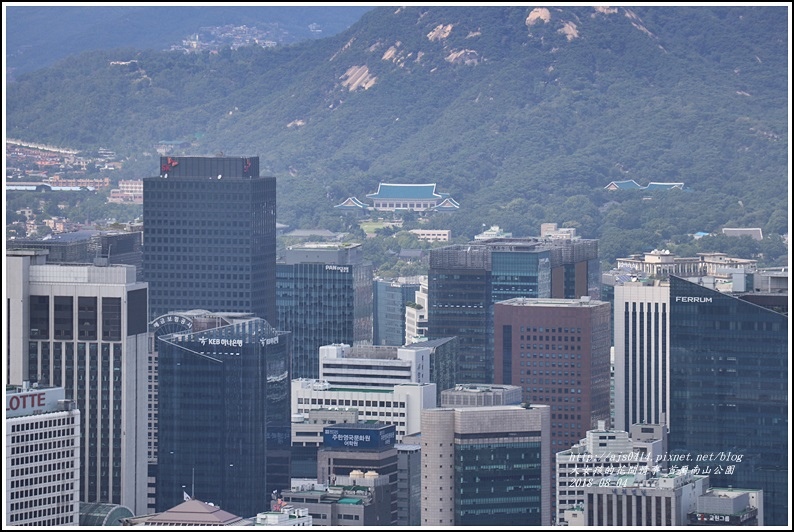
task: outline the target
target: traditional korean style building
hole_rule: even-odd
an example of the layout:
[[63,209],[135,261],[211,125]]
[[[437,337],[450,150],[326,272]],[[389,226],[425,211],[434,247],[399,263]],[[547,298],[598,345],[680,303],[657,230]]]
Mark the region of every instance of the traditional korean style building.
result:
[[373,209],[377,211],[388,211],[405,210],[422,211],[445,210],[455,210],[459,209],[459,204],[452,199],[448,193],[437,193],[435,183],[425,184],[390,184],[380,183],[377,192],[365,196],[373,201]]

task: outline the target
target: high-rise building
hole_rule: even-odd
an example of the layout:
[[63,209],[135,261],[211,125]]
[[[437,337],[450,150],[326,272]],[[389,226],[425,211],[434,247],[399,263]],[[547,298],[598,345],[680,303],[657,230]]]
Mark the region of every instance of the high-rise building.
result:
[[598,485],[600,479],[615,475],[640,474],[651,475],[658,472],[666,472],[667,428],[663,425],[632,425],[631,432],[607,429],[605,423],[600,422],[597,429],[588,431],[586,437],[569,449],[556,454],[556,474],[555,478],[556,492],[554,511],[556,525],[566,525],[565,517],[566,511],[584,505],[585,501],[584,490],[587,486]]
[[423,409],[436,407],[436,385],[432,383],[406,383],[381,387],[359,386],[334,386],[327,382],[311,379],[293,379],[291,389],[291,415],[308,417],[309,413],[315,410],[325,408],[358,408],[358,422],[380,422],[396,425],[397,442],[401,442],[405,435],[420,432],[421,414]]
[[508,405],[484,407],[433,408],[422,411],[421,435],[422,457],[422,526],[547,526],[551,525],[550,484],[552,462],[549,439],[549,407],[545,405],[525,406]]
[[419,289],[414,293],[413,303],[407,303],[405,311],[405,345],[425,340],[427,336],[428,283],[427,276],[421,276]]
[[689,457],[681,465],[711,470],[711,484],[718,487],[737,486],[763,490],[765,523],[772,526],[788,524],[789,410],[790,383],[787,369],[790,364],[789,337],[789,319],[787,315],[725,293],[710,289],[677,277],[670,277],[670,454]]
[[177,312],[159,316],[149,323],[149,332],[151,336],[149,344],[148,363],[148,410],[147,414],[148,434],[148,467],[149,471],[148,488],[148,508],[151,513],[156,512],[156,492],[158,437],[158,407],[159,403],[158,364],[158,358],[160,343],[159,338],[177,332],[198,332],[252,319],[254,313],[213,312],[203,309],[197,309],[188,311]]
[[670,403],[670,282],[657,280],[646,282],[628,282],[615,285],[614,289],[615,411],[616,429],[627,431],[633,423],[669,423]]
[[397,526],[421,526],[421,480],[422,476],[421,465],[421,445],[417,443],[399,443],[394,446],[398,454],[397,473],[398,477],[397,486]]
[[30,388],[26,382],[23,386],[6,387],[6,414],[5,521],[6,526],[30,525],[35,526],[75,526],[79,524],[80,442],[80,412],[74,406],[73,402],[65,398],[65,390],[61,387],[44,387]]
[[496,383],[509,384],[522,387],[524,401],[533,404],[539,403],[551,405],[551,448],[554,453],[567,449],[583,438],[588,430],[596,428],[599,421],[609,421],[610,348],[609,321],[611,308],[609,303],[583,298],[579,300],[516,298],[494,304]]
[[373,332],[372,321],[373,300],[372,263],[364,260],[361,244],[309,243],[287,249],[284,256],[277,265],[277,303],[280,329],[292,332],[292,374],[294,378],[317,378],[319,374],[319,350],[321,346],[344,343],[349,345],[372,344]]
[[355,478],[356,474],[374,476],[378,476],[388,481],[388,492],[390,500],[389,515],[381,525],[396,525],[398,518],[397,489],[398,485],[398,452],[395,447],[396,439],[395,425],[383,423],[343,423],[324,427],[323,445],[318,452],[317,479],[319,483],[332,485],[338,483],[337,478],[348,476]]
[[313,525],[322,526],[391,526],[392,487],[387,476],[383,477],[372,471],[365,472],[357,470],[348,476],[337,475],[335,484],[326,486],[300,486],[280,493],[282,501],[287,504],[307,508],[313,520]]
[[350,346],[345,343],[320,347],[320,379],[338,387],[348,386],[371,387],[381,388],[403,383],[421,383],[432,382],[430,376],[430,350],[403,348],[395,346]]
[[455,245],[431,250],[428,278],[428,338],[434,338],[458,336],[460,340],[457,377],[459,382],[494,383],[493,303],[516,297],[574,299],[586,296],[597,298],[600,278],[596,240],[523,238],[511,239],[504,238],[479,241],[464,245]]
[[414,303],[415,295],[420,286],[420,278],[415,278],[381,279],[374,279],[373,302],[373,344],[380,345],[398,346],[405,344],[406,328],[406,304]]
[[259,157],[161,157],[159,177],[144,178],[144,244],[143,265],[144,277],[150,287],[150,320],[175,310],[208,309],[215,311],[251,312],[271,323],[277,323],[275,296],[276,228],[276,178],[259,176]]
[[277,331],[261,318],[252,319],[198,332],[177,332],[159,338],[159,405],[157,495],[157,511],[171,508],[183,498],[184,493],[218,504],[236,515],[251,516],[268,509],[271,491],[290,486],[290,429],[289,344],[288,333]]
[[764,526],[764,493],[758,490],[738,489],[727,490],[710,489],[709,475],[697,475],[689,471],[678,470],[667,474],[652,474],[610,475],[584,487],[585,503],[565,511],[566,521],[570,526],[623,526],[638,527],[661,526]]
[[451,388],[458,382],[456,358],[458,354],[458,348],[459,342],[457,337],[449,337],[430,340],[417,341],[402,348],[407,350],[411,349],[419,351],[430,350],[430,381],[436,384],[436,404],[439,405],[441,401],[441,394],[442,390]]
[[143,252],[142,247],[142,231],[114,231],[80,230],[76,231],[51,235],[44,239],[16,239],[7,243],[7,249],[46,249],[50,252],[46,260],[51,264],[123,264],[134,265],[136,269],[136,277],[139,281],[143,280],[142,269]]
[[296,479],[317,479],[317,453],[323,442],[325,426],[343,423],[358,423],[358,409],[353,407],[342,407],[319,408],[311,410],[303,414],[292,415],[291,426],[291,478]]
[[8,251],[6,257],[8,350],[7,354],[8,384],[26,382],[62,387],[81,413],[80,484],[80,501],[120,504],[136,512],[145,512],[147,481],[147,430],[146,421],[147,399],[147,283],[136,281],[136,268],[130,265],[95,266],[91,265],[46,264],[47,250]]

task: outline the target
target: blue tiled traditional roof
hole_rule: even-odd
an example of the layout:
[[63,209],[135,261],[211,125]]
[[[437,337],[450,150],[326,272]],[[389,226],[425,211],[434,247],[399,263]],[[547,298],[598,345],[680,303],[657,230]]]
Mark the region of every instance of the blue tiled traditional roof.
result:
[[366,195],[367,198],[376,199],[401,199],[422,200],[441,199],[443,196],[435,192],[436,184],[387,184],[381,183],[376,193]]
[[335,208],[347,210],[358,209],[368,209],[368,206],[356,198],[354,197],[350,197],[342,203],[333,207]]
[[459,209],[459,205],[456,201],[451,198],[447,197],[432,210],[439,211],[451,211]]
[[646,188],[645,186],[645,190],[668,190],[676,188],[682,189],[685,183],[665,182],[650,182]]
[[628,180],[624,181],[613,181],[604,188],[611,190],[619,189],[623,190],[636,189],[643,189],[640,185],[633,180]]
[[628,180],[624,181],[611,181],[604,189],[611,190],[670,190],[675,188],[679,189],[683,189],[685,183],[679,182],[651,182],[646,186],[643,187],[633,180]]

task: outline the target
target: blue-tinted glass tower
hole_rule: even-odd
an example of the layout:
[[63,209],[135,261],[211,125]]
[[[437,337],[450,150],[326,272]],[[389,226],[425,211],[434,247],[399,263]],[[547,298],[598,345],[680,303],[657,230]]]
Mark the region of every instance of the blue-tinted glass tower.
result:
[[360,244],[308,244],[286,250],[285,256],[277,265],[277,304],[280,329],[292,332],[292,378],[319,378],[319,350],[321,346],[339,343],[351,345],[372,344],[373,332],[372,322],[373,306],[373,268],[370,262],[364,261]]
[[204,501],[210,501],[236,515],[250,517],[269,510],[272,490],[288,489],[290,484],[290,377],[289,373],[290,351],[289,333],[277,331],[259,317],[247,321],[198,332],[173,333],[159,338],[159,411],[157,497],[157,511],[164,511],[182,502],[184,493]]
[[216,312],[251,312],[274,324],[277,320],[275,301],[276,227],[276,178],[259,176],[259,157],[161,157],[160,176],[144,179],[144,238],[143,271],[150,288],[149,305],[150,317],[154,318],[172,311],[206,309]]
[[670,370],[671,388],[669,453],[686,456],[679,464],[705,472],[710,467],[710,484],[722,487],[732,486],[747,489],[764,489],[764,525],[783,525],[787,524],[789,458],[788,453],[789,429],[788,414],[789,384],[788,319],[786,315],[676,277],[670,277]]

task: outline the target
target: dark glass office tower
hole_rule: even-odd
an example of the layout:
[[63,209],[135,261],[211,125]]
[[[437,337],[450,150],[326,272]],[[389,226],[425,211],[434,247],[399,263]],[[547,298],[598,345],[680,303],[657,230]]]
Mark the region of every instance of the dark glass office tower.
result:
[[371,345],[373,336],[373,270],[371,262],[364,261],[360,244],[330,244],[317,243],[289,248],[277,266],[277,301],[280,329],[292,332],[293,353],[292,378],[319,378],[319,350],[321,346],[337,343],[352,345]]
[[289,333],[276,331],[265,320],[254,318],[246,321],[199,332],[176,333],[159,338],[159,400],[157,510],[164,511],[182,502],[185,493],[204,501],[210,501],[236,515],[250,517],[269,509],[272,491],[288,489],[290,485],[290,418]]
[[676,277],[670,277],[670,377],[671,381],[670,434],[670,454],[686,456],[677,464],[699,469],[700,474],[710,471],[710,484],[718,487],[737,486],[746,489],[763,489],[765,525],[787,525],[788,489],[788,437],[789,431],[788,408],[789,386],[788,319],[786,315]]
[[596,294],[600,275],[592,270],[597,268],[597,240],[556,240],[536,238],[519,238],[514,239],[497,239],[447,247],[431,250],[428,277],[428,337],[432,339],[455,336],[460,338],[457,375],[462,383],[494,383],[494,340],[493,303],[517,297],[575,299]]
[[259,177],[259,157],[161,157],[160,176],[144,179],[144,240],[143,271],[150,288],[149,310],[151,319],[169,312],[201,308],[217,312],[251,312],[273,323],[277,321],[275,298],[276,228],[276,179],[272,177]]

